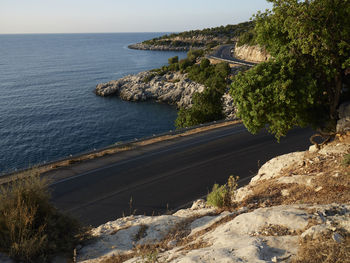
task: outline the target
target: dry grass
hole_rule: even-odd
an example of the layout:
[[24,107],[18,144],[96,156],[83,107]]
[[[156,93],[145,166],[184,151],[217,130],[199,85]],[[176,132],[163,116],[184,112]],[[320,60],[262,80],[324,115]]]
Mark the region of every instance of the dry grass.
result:
[[[192,250],[202,248],[210,246],[210,244],[200,239],[199,237],[208,232],[214,229],[220,225],[233,219],[235,216],[230,215],[223,218],[209,227],[203,230],[198,232],[194,235],[190,237],[188,236],[190,233],[190,227],[191,223],[202,216],[198,216],[200,215],[188,218],[172,227],[165,237],[160,241],[156,243],[149,243],[135,246],[131,254],[123,255],[114,255],[103,260],[102,263],[118,263],[123,262],[131,258],[136,257],[140,257],[142,262],[158,262],[159,259],[158,254],[169,250],[173,248],[172,242],[175,241],[176,247],[183,247],[180,249],[185,251]],[[207,215],[218,215],[219,212],[212,214]],[[142,232],[146,231],[146,227],[144,227]],[[138,233],[137,236],[141,236]]]
[[350,234],[343,234],[344,239],[342,243],[338,243],[332,239],[332,233],[328,233],[330,234],[320,236],[316,239],[312,239],[300,240],[300,247],[297,256],[293,259],[292,263],[321,263],[319,262],[328,263],[350,263]]
[[258,231],[258,234],[261,236],[280,236],[293,235],[297,235],[297,233],[293,231],[292,231],[287,227],[280,225],[279,225],[270,224],[265,226]]
[[[316,154],[308,154],[302,166],[298,167],[292,167],[283,171],[280,177],[286,177],[296,175],[302,175],[311,179],[312,184],[308,185],[293,183],[289,184],[279,183],[274,179],[264,181],[250,188],[254,193],[244,200],[238,205],[251,208],[266,207],[278,205],[285,205],[302,203],[321,204],[329,204],[334,202],[341,203],[348,203],[350,199],[350,166],[343,165],[344,156],[338,155],[320,156]],[[288,191],[288,195],[282,196],[282,190]]]
[[49,203],[50,197],[48,190],[47,183],[36,174],[29,174],[25,179],[15,181],[8,185],[0,187],[0,251],[7,254],[15,260],[25,262],[49,262],[51,257],[58,253],[62,253],[72,258],[73,249],[84,235],[84,230],[77,221],[59,212]]
[[137,233],[134,237],[133,239],[135,243],[136,242],[137,242],[146,236],[147,232],[147,230],[149,227],[147,225],[141,224],[139,229]]
[[121,254],[113,255],[109,257],[106,257],[99,262],[103,263],[121,263],[126,261],[134,257],[136,255],[133,253],[129,254]]

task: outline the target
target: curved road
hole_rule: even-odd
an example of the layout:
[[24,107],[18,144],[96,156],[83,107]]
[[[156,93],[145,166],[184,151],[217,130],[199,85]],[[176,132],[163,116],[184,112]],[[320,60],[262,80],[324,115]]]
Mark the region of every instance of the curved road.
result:
[[249,66],[253,66],[257,64],[253,63],[238,59],[232,56],[231,50],[234,49],[234,45],[222,45],[210,56],[208,57],[212,58],[225,61],[227,62],[239,64]]
[[100,158],[87,163],[77,164],[69,168],[54,171],[49,174],[50,178],[56,178],[51,186],[53,203],[61,210],[68,212],[82,220],[85,224],[90,224],[95,226],[121,216],[124,214],[128,215],[136,209],[136,214],[156,214],[182,207],[191,203],[190,202],[207,194],[214,183],[224,184],[230,175],[240,176],[240,184],[246,184],[257,171],[259,166],[274,156],[293,151],[305,149],[309,144],[308,138],[312,134],[311,130],[299,129],[291,131],[288,136],[277,143],[275,138],[265,132],[253,135],[246,131],[243,125],[236,125],[222,128],[147,146],[138,149]]

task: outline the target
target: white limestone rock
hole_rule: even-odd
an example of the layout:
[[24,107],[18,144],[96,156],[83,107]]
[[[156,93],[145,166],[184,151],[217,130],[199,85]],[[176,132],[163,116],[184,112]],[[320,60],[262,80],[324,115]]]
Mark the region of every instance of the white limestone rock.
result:
[[350,152],[350,144],[339,143],[337,144],[327,144],[323,147],[322,148],[318,153],[322,155],[329,155],[331,154],[342,155],[346,154]]
[[267,51],[259,46],[255,45],[255,46],[244,45],[242,46],[236,46],[235,49],[235,56],[240,59],[247,61],[254,62],[263,62],[268,60],[271,56]]
[[203,199],[199,199],[195,201],[194,201],[191,207],[191,210],[196,210],[204,208],[206,208],[206,201]]
[[337,133],[345,133],[349,131],[350,131],[350,102],[346,102],[342,104],[341,104],[338,109],[339,117],[336,128]]
[[252,178],[251,183],[251,184],[255,184],[262,180],[266,180],[274,178],[280,175],[280,174],[282,170],[291,166],[297,166],[302,164],[304,158],[305,152],[295,152],[283,155],[274,158],[267,162],[259,169],[258,174],[254,177]]
[[249,185],[236,189],[235,194],[232,201],[235,202],[242,202],[244,199],[253,194],[253,192],[249,187]]

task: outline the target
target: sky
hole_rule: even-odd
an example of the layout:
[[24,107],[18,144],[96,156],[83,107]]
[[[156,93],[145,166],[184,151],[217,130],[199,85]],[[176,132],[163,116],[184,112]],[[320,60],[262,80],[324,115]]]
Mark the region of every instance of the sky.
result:
[[247,21],[259,10],[263,11],[272,6],[265,0],[0,0],[0,34],[31,33],[91,33],[114,32],[176,32],[199,29],[237,23]]

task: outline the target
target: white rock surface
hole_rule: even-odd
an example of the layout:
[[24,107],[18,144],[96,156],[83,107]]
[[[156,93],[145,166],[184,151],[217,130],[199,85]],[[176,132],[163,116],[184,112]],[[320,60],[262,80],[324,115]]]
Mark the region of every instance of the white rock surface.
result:
[[[195,249],[183,250],[184,247],[176,247],[177,241],[169,242],[170,246],[168,251],[158,252],[159,262],[266,262],[271,262],[274,257],[279,261],[297,253],[299,236],[295,233],[302,233],[301,238],[315,238],[330,230],[337,234],[334,224],[342,228],[350,226],[350,205],[342,205],[332,204],[330,205],[288,205],[257,209],[250,212],[240,211],[241,214],[224,212],[216,216],[206,216],[200,217],[189,224],[189,236],[198,236],[191,244],[205,244]],[[110,255],[118,253],[131,253],[134,244],[153,244],[162,239],[174,225],[185,219],[174,215],[157,217],[136,216],[119,219],[96,228],[93,232],[99,238],[97,242],[81,249],[78,254],[78,262],[100,262],[102,255]],[[261,231],[267,226],[280,226],[288,230],[289,234],[272,233]],[[147,226],[144,237],[137,241],[133,240],[141,225]],[[313,218],[320,224],[307,228],[309,220]],[[135,257],[126,262],[140,262],[141,258]],[[232,218],[219,224],[220,220],[228,217]],[[197,212],[191,209],[185,209],[192,213]],[[340,242],[341,238],[336,234],[335,237]],[[218,223],[216,227],[211,226]]]
[[236,46],[235,49],[235,56],[240,59],[247,61],[254,62],[262,62],[266,61],[271,57],[264,49],[259,46],[254,46],[244,45],[242,46]]
[[340,144],[328,144],[323,147],[322,148],[318,153],[323,155],[327,155],[334,154],[343,155],[349,153],[350,153],[350,144],[338,143]]
[[312,182],[315,177],[315,176],[295,175],[292,176],[284,177],[277,178],[277,182],[283,184],[296,184],[309,186],[313,186],[313,184]]
[[239,202],[243,201],[246,197],[252,194],[253,194],[253,192],[250,188],[248,184],[247,186],[242,187],[236,190],[236,193],[233,200],[235,202]]
[[260,181],[262,180],[266,180],[274,178],[280,175],[281,170],[289,167],[293,165],[294,166],[300,165],[302,164],[305,153],[306,152],[294,152],[292,153],[291,153],[279,156],[272,159],[263,165],[259,170],[258,174],[254,177],[252,178],[251,183],[251,184],[255,184]]
[[336,127],[337,133],[345,133],[349,131],[350,131],[350,102],[346,102],[342,104],[341,104],[338,110],[339,115],[339,119]]

